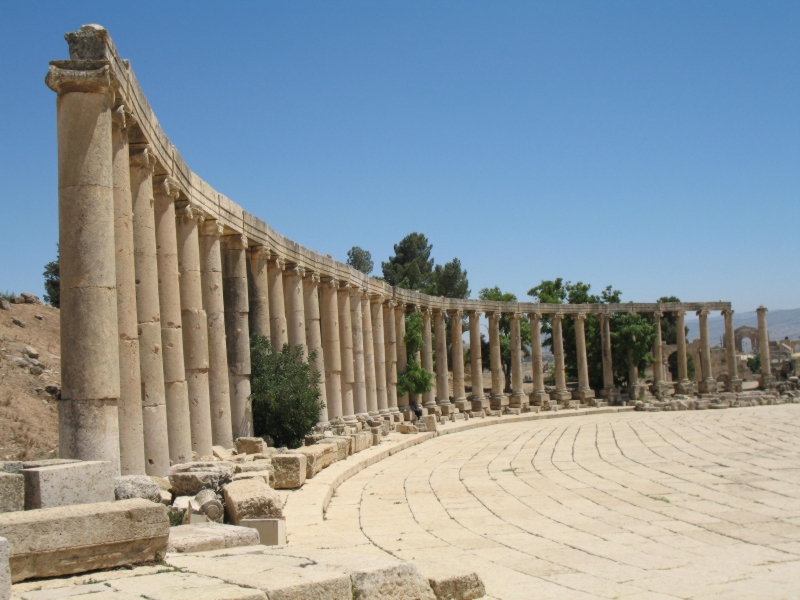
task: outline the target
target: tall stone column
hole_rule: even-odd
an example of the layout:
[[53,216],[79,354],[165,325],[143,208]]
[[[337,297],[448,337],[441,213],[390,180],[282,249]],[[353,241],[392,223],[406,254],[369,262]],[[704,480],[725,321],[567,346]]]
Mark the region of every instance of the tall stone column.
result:
[[558,402],[562,404],[568,403],[572,396],[566,385],[566,378],[563,345],[562,321],[563,315],[555,313],[552,317],[552,332],[555,375],[556,389],[552,396]]
[[391,414],[399,414],[397,394],[397,349],[396,326],[394,315],[394,310],[395,302],[390,300],[383,306],[384,320],[385,350],[386,370],[387,400],[387,408]]
[[154,476],[165,476],[169,473],[170,461],[165,393],[159,298],[152,172],[154,161],[147,146],[137,146],[131,149],[130,165],[133,220],[134,256],[136,279],[136,298],[140,353],[140,365],[145,461],[146,474]]
[[470,345],[471,367],[471,378],[472,390],[469,399],[471,403],[471,409],[474,411],[479,411],[489,408],[489,403],[484,394],[483,387],[483,370],[481,346],[480,323],[480,312],[476,311],[469,311]]
[[582,402],[589,403],[595,397],[594,391],[590,387],[585,335],[585,314],[572,315],[575,325],[579,386],[574,396]]
[[[401,303],[394,309],[395,327],[395,333],[397,341],[397,373],[398,377],[407,372],[408,361],[407,352],[407,348],[405,342],[406,325],[405,318],[405,306]],[[400,413],[406,410],[410,402],[409,394],[407,393],[402,395],[398,395],[398,409]]]
[[663,359],[661,321],[662,314],[659,310],[653,313],[654,321],[654,330],[656,335],[653,347],[653,354],[655,361],[653,365],[653,382],[652,391],[659,399],[672,394],[672,387],[665,380],[663,364]]
[[185,375],[188,387],[192,450],[201,456],[213,456],[209,380],[208,335],[207,316],[203,306],[198,228],[203,221],[203,213],[199,208],[186,202],[180,202],[177,207],[178,268],[180,275],[180,295],[185,371]]
[[353,399],[355,416],[359,421],[368,419],[365,365],[364,356],[364,342],[362,296],[365,290],[353,287],[350,290],[350,303],[354,372]]
[[676,388],[681,394],[690,395],[694,394],[694,383],[688,379],[688,366],[686,336],[686,332],[684,319],[686,311],[680,310],[675,312],[676,318],[677,352],[678,380]]
[[61,296],[61,368],[62,396],[58,403],[59,425],[59,453],[62,458],[110,461],[116,474],[120,472],[120,451],[118,405],[120,394],[120,367],[115,255],[115,207],[112,156],[112,82],[108,65],[95,70],[73,70],[51,66],[46,79],[47,85],[58,94],[57,105],[58,178]]
[[361,295],[363,344],[364,350],[365,388],[368,415],[374,417],[379,415],[378,408],[374,341],[372,322],[372,312],[369,292],[364,291]]
[[251,334],[256,334],[266,338],[270,338],[269,284],[268,273],[268,263],[270,255],[270,251],[268,247],[261,245],[250,247],[249,256],[249,275],[248,280],[249,290],[249,324]]
[[380,415],[389,415],[386,375],[385,336],[384,330],[383,307],[384,296],[377,295],[371,298],[371,312],[373,343],[375,367],[376,393],[377,399],[378,411]]
[[[425,308],[422,310],[423,318],[422,334],[423,340],[423,347],[421,351],[421,364],[422,368],[435,375],[433,369],[433,348],[431,336],[431,308]],[[435,390],[433,386],[430,391],[422,394],[422,405],[428,409],[436,407],[435,394]]]
[[437,404],[450,406],[448,378],[446,327],[444,318],[445,314],[444,310],[436,309],[433,314],[434,318],[434,327],[436,354],[436,400]]
[[222,226],[214,219],[207,219],[201,224],[199,238],[202,299],[207,321],[209,362],[209,388],[212,442],[227,449],[233,447],[233,433],[231,413],[230,391],[225,324],[225,316],[220,238],[223,232]]
[[342,413],[344,422],[351,425],[357,422],[354,412],[354,401],[353,388],[355,380],[354,365],[353,340],[350,300],[350,285],[342,281],[338,291],[339,331],[341,366]]
[[508,406],[508,397],[503,393],[505,377],[502,369],[499,324],[502,314],[498,312],[486,312],[489,323],[490,360],[491,370],[491,393],[490,400],[492,410],[504,410],[504,407]]
[[727,392],[742,392],[742,380],[738,376],[738,372],[733,315],[734,311],[729,309],[723,311],[725,326],[725,339],[726,359],[728,374]]
[[161,332],[170,460],[173,465],[192,461],[192,446],[188,388],[185,376],[185,366],[183,350],[176,228],[175,201],[178,196],[178,189],[174,182],[166,176],[154,177],[154,208],[161,319]]
[[521,317],[520,313],[512,313],[510,316],[511,332],[511,353],[512,357],[511,378],[511,395],[509,399],[509,408],[521,409],[529,404],[528,399],[523,390],[522,358],[523,358],[521,331]]
[[248,249],[247,238],[242,234],[222,235],[223,294],[225,307],[225,317],[231,412],[231,418],[234,438],[253,436],[252,409],[249,398],[251,392],[250,379],[251,369],[249,335],[249,309],[246,256]]
[[294,349],[298,346],[302,347],[302,354],[303,360],[307,360],[308,353],[306,341],[305,310],[303,292],[303,270],[299,265],[291,264],[286,267],[283,274],[283,292],[286,314],[288,342]]
[[610,323],[611,315],[605,313],[600,315],[601,323],[602,356],[603,372],[603,380],[604,386],[601,395],[613,404],[619,398],[619,390],[614,384],[613,359],[611,341]]
[[311,352],[315,353],[314,359],[310,361],[312,368],[318,372],[320,376],[319,388],[320,392],[320,400],[324,406],[320,412],[319,422],[326,425],[329,421],[328,416],[324,355],[322,341],[319,294],[318,289],[320,279],[317,273],[307,270],[303,281],[304,305],[306,332],[306,342],[309,353],[309,360],[311,356]]
[[545,390],[542,355],[541,336],[541,313],[532,312],[528,314],[531,325],[531,347],[533,390],[530,396],[530,405],[545,407],[549,406],[549,396]]
[[120,470],[121,475],[145,474],[144,441],[142,414],[141,380],[136,301],[136,284],[134,251],[132,201],[131,197],[128,134],[124,104],[118,104],[112,114],[112,147],[114,214],[114,232],[116,275],[120,388],[118,407]]
[[464,412],[471,409],[466,397],[464,378],[464,360],[462,320],[463,312],[459,310],[452,310],[447,312],[450,317],[451,327],[451,346],[453,381],[453,402],[460,412]]
[[341,374],[342,366],[339,333],[339,315],[337,294],[338,282],[335,278],[327,278],[321,283],[322,291],[320,303],[321,323],[321,331],[325,372],[325,379],[328,419],[333,420],[342,418],[342,393]]
[[285,261],[281,258],[277,256],[272,256],[268,263],[268,291],[270,322],[270,336],[272,345],[276,351],[280,352],[284,345],[289,343],[285,310],[283,280],[283,271],[285,267]]
[[628,365],[629,369],[628,384],[628,396],[631,401],[636,401],[638,397],[638,378],[639,374],[638,370],[638,366],[634,361],[633,350],[628,348],[627,353]]
[[759,349],[761,360],[761,368],[760,387],[763,389],[770,389],[774,387],[775,383],[775,379],[771,372],[769,337],[766,314],[768,309],[760,305],[757,310]]
[[708,331],[708,310],[701,310],[696,312],[699,316],[700,334],[700,346],[701,360],[704,376],[699,386],[700,393],[712,394],[717,391],[717,383],[713,376],[711,361],[709,332]]

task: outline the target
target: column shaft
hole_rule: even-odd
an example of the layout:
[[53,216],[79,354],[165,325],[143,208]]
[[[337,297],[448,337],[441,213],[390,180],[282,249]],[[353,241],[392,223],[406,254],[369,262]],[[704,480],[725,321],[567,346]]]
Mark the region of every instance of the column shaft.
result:
[[338,282],[334,279],[329,279],[322,283],[322,291],[320,304],[321,320],[321,330],[324,360],[328,417],[330,420],[341,419],[342,415],[341,360],[339,334],[339,316],[337,294]]
[[[688,379],[688,360],[687,355],[686,332],[684,319],[685,311],[676,311],[677,358],[678,372],[678,384],[676,388],[681,394],[691,395],[694,391],[694,384]],[[699,364],[695,366],[699,369]]]
[[[408,359],[407,354],[407,349],[405,341],[406,326],[405,317],[405,306],[401,303],[394,309],[395,327],[395,333],[397,341],[397,373],[398,377],[407,372]],[[398,406],[399,412],[403,412],[409,405],[410,399],[408,393],[398,396]]]
[[634,361],[633,350],[628,348],[627,353],[628,365],[629,369],[628,384],[628,396],[631,401],[636,401],[638,397],[638,366]]
[[[433,374],[433,358],[432,354],[433,350],[431,335],[431,310],[427,308],[422,310],[423,318],[422,336],[423,338],[423,347],[421,351],[421,364],[422,368]],[[422,402],[423,406],[428,408],[436,406],[435,391],[433,387],[427,392],[422,395]]]
[[293,350],[299,345],[302,349],[302,360],[307,360],[308,353],[306,341],[305,310],[303,292],[303,270],[297,265],[290,265],[283,272],[283,293],[285,306],[288,343],[292,346]]
[[615,401],[620,392],[614,384],[613,358],[611,340],[610,321],[612,317],[608,314],[601,314],[602,361],[603,365],[603,377],[604,387],[601,395],[611,401]]
[[453,383],[453,402],[458,404],[459,410],[463,411],[467,410],[467,402],[465,390],[464,375],[464,361],[463,338],[462,319],[463,313],[459,310],[449,312],[451,327],[451,347],[452,361]]
[[662,343],[661,320],[662,312],[655,312],[653,316],[654,318],[654,331],[656,335],[653,347],[653,356],[655,360],[653,367],[653,376],[654,384],[657,386],[662,383],[664,379],[662,369]]
[[371,299],[371,313],[375,369],[376,391],[378,411],[381,415],[389,414],[386,374],[385,332],[384,331],[383,304],[384,298],[381,296],[376,296]]
[[289,343],[284,300],[283,273],[285,265],[284,260],[279,257],[273,257],[268,263],[268,292],[270,323],[270,338],[275,351],[280,352],[285,344]]
[[555,399],[560,403],[567,403],[571,399],[571,395],[566,386],[565,364],[564,359],[563,343],[562,322],[563,315],[559,314],[552,315],[552,332],[554,361],[556,389],[554,393]]
[[374,341],[372,322],[372,312],[369,294],[365,291],[361,296],[363,341],[364,353],[365,387],[368,414],[371,416],[379,416],[378,407],[376,373]]
[[501,317],[501,313],[495,312],[487,312],[486,315],[489,321],[490,362],[491,370],[491,393],[490,400],[492,410],[503,410],[508,404],[508,398],[503,392],[505,380],[502,365],[502,361],[499,326]]
[[511,334],[511,353],[512,357],[511,374],[511,389],[512,393],[509,399],[509,408],[521,408],[528,405],[528,399],[523,392],[523,385],[522,362],[523,355],[521,333],[521,316],[518,312],[510,314]]
[[389,301],[383,306],[384,322],[385,350],[386,370],[387,402],[387,407],[390,413],[395,414],[399,414],[398,408],[397,387],[397,349],[396,326],[394,315],[394,301]]
[[[304,308],[306,328],[306,342],[309,353],[309,360],[312,368],[318,372],[320,376],[319,388],[320,392],[320,400],[324,406],[320,412],[319,421],[324,424],[329,422],[328,415],[324,355],[322,342],[319,295],[318,291],[319,275],[313,272],[307,271],[303,281],[304,303]],[[315,353],[312,359],[311,353]]]
[[767,311],[766,307],[760,306],[757,310],[758,328],[759,350],[761,361],[761,369],[760,386],[764,389],[769,389],[774,387],[775,379],[771,372],[771,363],[769,341],[769,335],[766,315]]
[[363,290],[354,287],[350,289],[350,304],[354,369],[353,398],[355,416],[361,420],[368,418],[364,350],[363,316],[362,299]]
[[738,376],[738,370],[735,339],[735,334],[733,318],[734,310],[724,310],[723,314],[725,322],[725,337],[726,359],[728,374],[727,392],[738,392],[742,391],[742,381]]
[[447,341],[445,319],[445,311],[436,309],[434,312],[434,328],[436,352],[436,403],[450,405],[448,380]]
[[353,388],[355,380],[352,324],[351,319],[350,296],[350,285],[343,284],[338,291],[339,331],[341,362],[341,372],[342,406],[343,420],[349,424],[353,424],[357,421],[355,417]]
[[250,333],[259,335],[270,339],[269,281],[268,276],[268,263],[270,252],[266,246],[258,245],[251,248],[248,254],[249,267],[248,274],[249,319]]
[[542,355],[541,336],[541,313],[528,313],[531,325],[531,362],[533,385],[533,390],[530,396],[530,404],[544,407],[549,406],[549,396],[545,390]]
[[713,376],[710,351],[710,342],[708,328],[708,310],[701,310],[697,312],[699,317],[700,333],[700,350],[702,367],[704,376],[700,384],[699,388],[701,392],[711,394],[716,392],[717,388],[717,383]]
[[471,402],[472,410],[478,411],[488,408],[489,404],[484,394],[483,387],[483,371],[480,328],[480,313],[477,311],[469,311],[470,340],[471,374],[471,380],[472,390],[469,398]]

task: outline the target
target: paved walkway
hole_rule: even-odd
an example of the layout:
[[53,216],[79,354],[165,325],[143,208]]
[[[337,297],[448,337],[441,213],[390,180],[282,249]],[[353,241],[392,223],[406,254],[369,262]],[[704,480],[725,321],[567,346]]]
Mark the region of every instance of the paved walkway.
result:
[[322,548],[355,548],[364,553],[387,553],[419,563],[474,569],[483,577],[489,595],[502,600],[560,598],[800,598],[800,404],[711,411],[603,414],[581,418],[502,424],[432,439],[370,466],[341,485],[329,506],[324,527],[313,529],[313,535],[295,531],[289,543]]

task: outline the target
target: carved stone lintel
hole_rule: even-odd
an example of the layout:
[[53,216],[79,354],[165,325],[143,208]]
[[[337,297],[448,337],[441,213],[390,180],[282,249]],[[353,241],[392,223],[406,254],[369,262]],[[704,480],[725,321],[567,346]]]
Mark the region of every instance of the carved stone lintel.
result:
[[147,170],[152,171],[155,165],[155,159],[150,149],[149,144],[131,144],[129,148],[129,161],[131,165]]
[[205,219],[202,224],[200,231],[201,235],[219,237],[221,237],[223,233],[223,227],[221,223],[216,219]]
[[[84,64],[79,64],[78,61],[53,61],[45,78],[46,85],[58,94],[63,94],[71,92],[96,93],[113,93],[115,86],[109,64],[103,61],[80,61]],[[86,67],[84,70],[75,67]]]
[[171,197],[175,199],[179,198],[180,190],[178,184],[174,179],[166,175],[160,175],[154,178],[153,184],[154,196],[162,196]]

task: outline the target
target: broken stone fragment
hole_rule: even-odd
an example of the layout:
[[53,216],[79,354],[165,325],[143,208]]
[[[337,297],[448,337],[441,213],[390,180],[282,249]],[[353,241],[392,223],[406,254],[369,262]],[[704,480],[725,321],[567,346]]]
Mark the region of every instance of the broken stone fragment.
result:
[[218,498],[215,492],[209,489],[205,489],[200,491],[189,504],[190,508],[193,512],[199,512],[205,515],[210,521],[217,522],[222,522],[224,515],[223,505]]
[[219,492],[223,486],[232,481],[234,470],[234,465],[227,462],[219,461],[215,462],[198,462],[173,465],[170,469],[169,479],[174,493],[178,496],[193,496],[202,490],[207,488]]
[[162,503],[161,488],[151,478],[145,475],[125,475],[114,478],[114,491],[116,500],[122,500],[134,498],[141,498],[158,503]]
[[231,522],[238,525],[241,519],[274,518],[283,516],[282,507],[282,502],[279,496],[263,479],[256,478],[240,480],[227,484],[223,489],[226,508]]
[[40,355],[39,351],[31,346],[25,346],[22,351],[23,354],[29,357],[34,359],[38,359]]
[[23,328],[26,326],[24,322],[17,318],[12,318],[12,323],[22,328]]
[[255,529],[215,523],[203,523],[171,528],[169,536],[169,543],[167,551],[180,553],[209,551],[235,547],[255,545],[259,544],[259,534]]
[[268,446],[266,441],[259,437],[241,437],[236,439],[236,450],[238,454],[253,454],[265,452]]
[[11,307],[9,302],[4,298],[0,297],[0,309],[3,310],[10,310]]

